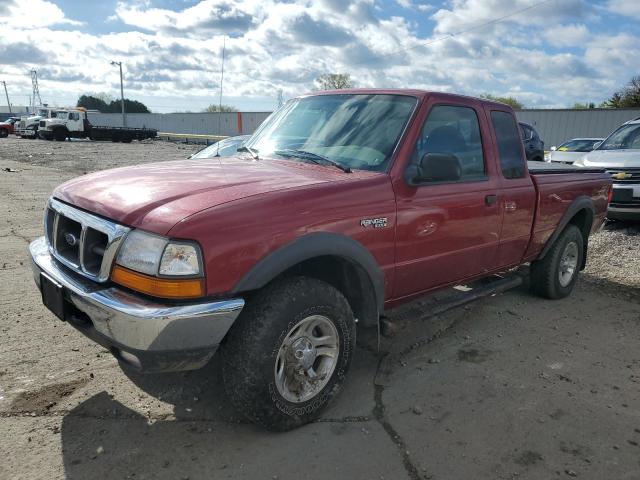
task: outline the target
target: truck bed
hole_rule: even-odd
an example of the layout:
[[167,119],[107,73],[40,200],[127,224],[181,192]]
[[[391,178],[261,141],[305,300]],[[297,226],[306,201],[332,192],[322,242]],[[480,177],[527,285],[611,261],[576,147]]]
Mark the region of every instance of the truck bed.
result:
[[526,256],[527,260],[535,258],[554,233],[571,204],[580,197],[586,197],[591,199],[595,208],[596,216],[593,220],[594,229],[601,225],[607,210],[610,177],[601,169],[590,169],[561,164],[551,164],[539,162],[528,162],[530,176],[536,188],[537,195],[534,221],[531,240]]

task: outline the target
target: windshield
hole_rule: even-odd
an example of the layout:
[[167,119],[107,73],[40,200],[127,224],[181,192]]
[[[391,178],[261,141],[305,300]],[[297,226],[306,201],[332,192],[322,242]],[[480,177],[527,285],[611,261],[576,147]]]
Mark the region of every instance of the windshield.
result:
[[52,118],[66,119],[68,115],[69,114],[65,111],[57,111],[53,113],[52,114]]
[[237,137],[233,137],[222,140],[211,145],[195,153],[191,158],[195,159],[202,158],[210,158],[218,156],[223,157],[231,156],[237,154],[237,148],[241,146],[249,136],[241,136]]
[[291,151],[301,151],[323,156],[345,167],[356,169],[379,171],[385,170],[401,134],[411,115],[417,102],[416,98],[408,96],[375,94],[337,94],[312,96],[293,100],[271,116],[246,144],[261,156],[273,155],[305,162],[305,156],[291,156]]
[[631,149],[640,149],[640,123],[632,124],[623,125],[606,139],[597,150],[608,150]]
[[48,110],[44,109],[39,109],[36,115],[38,116],[47,117],[48,115]]
[[592,151],[594,147],[601,140],[591,139],[576,139],[564,143],[557,148],[558,151],[579,152],[588,152]]

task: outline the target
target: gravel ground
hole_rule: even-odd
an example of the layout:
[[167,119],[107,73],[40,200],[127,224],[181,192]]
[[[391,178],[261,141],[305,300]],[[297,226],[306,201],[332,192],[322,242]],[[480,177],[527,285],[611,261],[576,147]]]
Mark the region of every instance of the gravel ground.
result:
[[380,351],[359,348],[344,391],[319,421],[287,434],[267,434],[238,417],[220,391],[220,374],[216,362],[202,370],[186,374],[139,376],[123,373],[109,353],[59,321],[43,308],[29,270],[28,242],[42,234],[42,210],[52,189],[63,181],[89,171],[151,161],[182,159],[199,147],[158,142],[123,144],[81,142],[58,142],[0,139],[0,295],[0,479],[150,479],[253,478],[420,479],[530,479],[571,478],[631,480],[640,478],[640,282],[639,227],[632,224],[612,224],[592,238],[589,264],[571,298],[553,302],[534,297],[523,287],[431,318],[428,303],[418,302],[389,314],[396,325],[394,337],[383,339]]
[[629,222],[607,222],[602,230],[597,234],[591,237],[590,244],[589,261],[585,273],[589,279],[599,283],[609,282],[623,287],[627,286],[640,287],[640,222],[635,223]]

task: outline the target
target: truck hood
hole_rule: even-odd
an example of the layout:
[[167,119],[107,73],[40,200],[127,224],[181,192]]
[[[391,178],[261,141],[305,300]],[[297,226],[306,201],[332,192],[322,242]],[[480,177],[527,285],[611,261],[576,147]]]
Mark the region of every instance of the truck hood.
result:
[[345,181],[380,174],[358,171],[348,174],[329,167],[284,160],[261,159],[256,161],[242,157],[183,160],[149,164],[103,171],[83,176],[62,184],[52,193],[55,198],[128,226],[138,227],[159,234],[165,234],[178,222],[200,211],[243,198],[275,191],[329,182]]
[[575,162],[575,165],[587,167],[606,168],[640,168],[640,150],[636,149],[622,149],[620,150],[595,150],[586,154],[585,156]]

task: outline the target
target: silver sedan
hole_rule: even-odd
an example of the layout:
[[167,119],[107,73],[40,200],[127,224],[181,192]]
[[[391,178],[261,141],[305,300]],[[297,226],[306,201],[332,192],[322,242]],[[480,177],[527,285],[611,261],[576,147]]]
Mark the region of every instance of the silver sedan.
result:
[[551,151],[545,154],[545,162],[553,162],[571,164],[596,148],[604,139],[602,138],[576,138],[565,142],[558,147],[551,147]]

